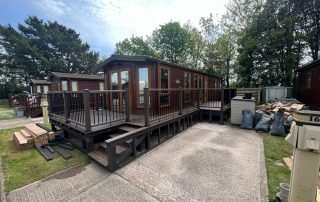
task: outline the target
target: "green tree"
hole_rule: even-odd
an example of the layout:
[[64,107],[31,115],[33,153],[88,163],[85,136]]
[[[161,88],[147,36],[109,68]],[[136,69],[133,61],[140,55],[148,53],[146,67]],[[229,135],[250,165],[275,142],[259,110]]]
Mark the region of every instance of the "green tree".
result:
[[[264,85],[292,85],[293,70],[297,68],[302,54],[301,42],[299,32],[297,25],[297,6],[294,1],[267,0],[262,11],[255,19],[251,25],[246,28],[241,40],[241,45],[239,48],[239,63],[240,65],[238,73],[240,78],[244,78],[245,86]],[[247,77],[251,74],[251,78]]]
[[115,54],[122,55],[144,55],[152,57],[157,57],[157,55],[156,53],[150,46],[142,37],[133,36],[129,39],[127,38],[120,42],[116,43],[116,47]]
[[0,46],[5,50],[0,53],[0,57],[3,62],[1,63],[1,67],[6,69],[7,73],[19,79],[23,78],[24,83],[28,83],[33,78],[43,78],[48,75],[51,71],[71,72],[84,73],[90,73],[93,66],[96,65],[99,57],[98,53],[91,51],[89,45],[81,40],[77,32],[56,22],[45,22],[35,17],[30,17],[25,20],[25,25],[19,24],[18,27],[18,31],[8,24],[8,26],[0,25]]
[[160,25],[160,29],[158,29],[154,30],[150,38],[149,37],[150,44],[154,47],[156,51],[159,55],[160,59],[167,61],[174,64],[182,64],[183,62],[184,54],[186,54],[187,45],[188,39],[188,34],[186,30],[182,28],[179,22],[170,22],[163,25]]
[[302,35],[305,42],[311,54],[312,59],[315,60],[319,59],[320,39],[320,1],[318,0],[306,0],[302,1],[296,1],[295,3],[297,8],[299,21],[298,22],[299,28],[301,32],[300,35]]
[[185,50],[185,54],[181,56],[181,65],[184,65],[191,68],[200,70],[201,69],[203,65],[203,61],[205,46],[205,42],[203,37],[201,33],[197,28],[193,27],[190,23],[186,23],[182,28],[186,30],[188,39],[187,41]]
[[219,24],[215,24],[212,14],[207,18],[201,18],[200,25],[202,26],[203,32],[206,38],[206,45],[204,61],[205,66],[207,72],[211,73],[215,73],[224,78],[225,83],[228,88],[230,84],[230,79],[232,78],[236,63],[237,41],[237,36],[233,30],[229,27],[227,23],[224,19],[220,20]]

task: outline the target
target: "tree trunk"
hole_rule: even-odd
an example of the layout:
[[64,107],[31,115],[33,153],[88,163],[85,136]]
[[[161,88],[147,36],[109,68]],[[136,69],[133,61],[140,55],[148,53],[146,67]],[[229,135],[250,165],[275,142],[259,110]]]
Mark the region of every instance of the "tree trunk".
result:
[[230,58],[228,58],[227,61],[227,67],[226,71],[227,69],[226,74],[226,87],[229,88],[229,84],[230,74]]

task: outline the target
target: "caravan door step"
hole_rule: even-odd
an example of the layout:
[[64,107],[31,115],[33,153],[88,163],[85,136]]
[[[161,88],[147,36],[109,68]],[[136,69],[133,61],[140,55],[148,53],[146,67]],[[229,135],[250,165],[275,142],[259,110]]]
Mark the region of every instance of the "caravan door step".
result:
[[[122,143],[117,145],[116,146],[116,153],[119,154],[127,150],[129,147],[128,143]],[[100,148],[103,148],[105,150],[107,149],[107,145],[106,142],[101,142],[103,143],[99,143]]]
[[91,152],[88,153],[89,156],[96,161],[102,165],[106,167],[108,166],[108,157],[106,153],[106,152],[100,150],[100,149],[96,149],[98,150],[95,150]]

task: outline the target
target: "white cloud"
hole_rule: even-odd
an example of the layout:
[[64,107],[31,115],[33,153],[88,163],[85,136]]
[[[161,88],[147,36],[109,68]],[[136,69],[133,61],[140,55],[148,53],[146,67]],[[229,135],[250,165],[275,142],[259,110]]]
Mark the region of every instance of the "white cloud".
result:
[[44,11],[49,13],[53,15],[63,15],[64,13],[65,5],[62,1],[56,0],[39,0],[38,2],[37,0],[37,5],[43,9]]
[[[201,17],[207,17],[210,13],[223,15],[226,11],[225,5],[227,0],[149,0],[80,0],[76,1],[46,0],[39,1],[35,2],[45,13],[48,18],[56,20],[80,32],[82,38],[90,44],[94,49],[108,49],[109,55],[114,47],[115,43],[133,35],[142,36],[150,35],[153,30],[159,27],[160,24],[163,24],[171,20],[178,21],[182,24],[189,20],[194,26],[199,26],[199,21]],[[106,51],[101,52],[106,53]]]

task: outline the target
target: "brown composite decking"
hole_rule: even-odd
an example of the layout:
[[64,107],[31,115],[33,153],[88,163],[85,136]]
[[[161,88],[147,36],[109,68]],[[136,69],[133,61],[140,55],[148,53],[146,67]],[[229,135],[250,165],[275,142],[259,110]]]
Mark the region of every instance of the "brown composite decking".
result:
[[224,111],[230,108],[232,106],[229,104],[225,104],[222,109],[221,107],[221,101],[210,101],[206,102],[200,103],[200,109],[214,111]]
[[[113,112],[109,110],[100,109],[98,110],[91,110],[90,112],[91,126],[91,130],[92,132],[101,130],[115,126],[122,124],[126,122],[126,118],[125,113]],[[85,131],[84,116],[84,111],[80,111],[76,112],[70,112],[70,115],[67,123],[65,122],[65,118],[64,114],[55,114],[51,113],[50,118],[54,120],[55,121],[66,124],[70,127],[83,132]],[[74,118],[77,117],[79,118]]]
[[[145,125],[145,119],[144,115],[130,114],[130,120],[131,121],[127,122],[125,113],[115,112],[108,110],[102,109],[97,110],[90,110],[91,128],[91,132],[102,130],[112,127],[127,123],[133,124],[141,127]],[[71,112],[67,123],[65,120],[64,114],[51,114],[50,117],[53,120],[67,125],[72,128],[81,132],[85,132],[84,115],[84,111],[80,111],[76,112]],[[178,116],[180,112],[176,111],[175,112],[167,113],[163,115],[151,114],[149,121],[150,125],[154,125],[158,123],[172,119]],[[199,108],[204,110],[219,111],[223,111],[230,107],[230,105],[225,105],[223,109],[221,109],[221,101],[210,101],[206,102],[201,102]],[[191,106],[182,110],[182,114],[190,113],[199,109],[196,107]]]

